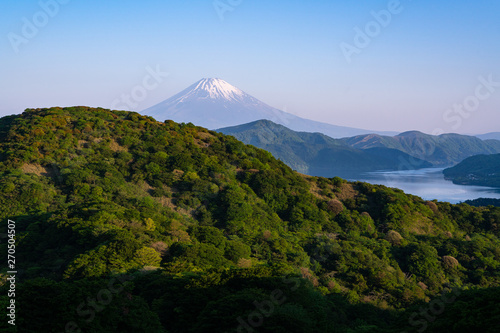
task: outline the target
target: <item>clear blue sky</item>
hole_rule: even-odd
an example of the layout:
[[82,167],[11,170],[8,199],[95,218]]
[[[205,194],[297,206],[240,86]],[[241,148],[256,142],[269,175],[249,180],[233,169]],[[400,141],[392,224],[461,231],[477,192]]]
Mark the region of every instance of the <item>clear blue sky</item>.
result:
[[[465,1],[431,1],[401,0],[387,24],[376,23],[371,11],[387,10],[391,1],[279,1],[248,0],[130,1],[64,0],[53,17],[44,13],[41,3],[52,3],[57,0],[27,1],[1,1],[0,6],[0,115],[19,113],[29,107],[84,105],[110,108],[115,100],[142,83],[150,68],[158,68],[170,74],[136,106],[137,111],[158,103],[204,77],[219,77],[276,108],[304,117],[335,124],[380,130],[439,132],[477,133],[500,131],[500,83],[486,88],[478,77],[500,82],[500,4],[499,0]],[[369,46],[355,40],[355,27],[370,31]],[[358,49],[348,62],[340,46],[348,44]],[[215,2],[229,6],[221,18],[214,6]],[[450,108],[466,101],[470,110],[457,111]],[[36,34],[26,28],[26,23],[40,25]]]

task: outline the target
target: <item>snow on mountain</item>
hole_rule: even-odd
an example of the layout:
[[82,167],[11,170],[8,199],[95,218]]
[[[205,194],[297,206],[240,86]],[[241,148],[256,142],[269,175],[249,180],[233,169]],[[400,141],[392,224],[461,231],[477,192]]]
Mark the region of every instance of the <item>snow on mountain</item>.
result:
[[211,129],[215,129],[243,124],[262,119],[270,120],[296,131],[317,132],[336,138],[372,133],[388,135],[393,135],[398,133],[379,132],[333,125],[314,121],[298,117],[272,107],[264,103],[221,79],[213,78],[206,78],[197,82],[186,89],[166,100],[156,105],[142,111],[142,113],[161,121],[169,119],[179,122],[191,123]]
[[242,99],[244,97],[245,93],[239,89],[231,85],[225,81],[220,79],[203,79],[199,81],[193,91],[198,92],[208,92],[210,98],[217,99],[224,99],[237,101]]

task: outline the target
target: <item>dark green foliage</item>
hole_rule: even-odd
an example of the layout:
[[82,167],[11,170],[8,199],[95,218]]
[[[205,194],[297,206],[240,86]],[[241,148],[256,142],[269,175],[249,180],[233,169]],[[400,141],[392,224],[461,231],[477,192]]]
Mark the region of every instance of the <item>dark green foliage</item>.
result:
[[[80,330],[84,332],[146,332],[161,333],[166,331],[161,325],[157,314],[151,310],[149,306],[142,297],[134,294],[133,277],[118,276],[107,279],[87,280],[64,282],[57,282],[45,279],[33,279],[19,285],[16,297],[18,316],[16,323],[17,332],[27,332],[31,333],[46,332],[76,332]],[[6,330],[6,322],[4,319],[0,324],[2,331]],[[2,287],[2,302],[5,294]]]
[[477,207],[486,206],[493,206],[500,207],[500,199],[482,198],[478,198],[480,199],[469,200],[465,201],[466,204]]
[[[260,321],[259,310],[264,321],[255,332],[381,332],[399,328],[406,309],[423,304],[455,286],[463,289],[494,290],[500,283],[500,208],[426,201],[398,190],[364,183],[304,176],[293,171],[266,151],[245,145],[233,138],[188,124],[160,123],[135,113],[76,107],[28,110],[21,115],[0,119],[0,216],[0,234],[6,234],[7,218],[16,221],[16,255],[18,272],[19,332],[63,332],[67,322],[73,321],[85,332],[234,332],[239,324],[238,317]],[[100,294],[112,292],[112,300],[88,322],[89,314],[80,316],[76,309]],[[112,279],[124,278],[130,273],[134,279],[114,293],[108,285]],[[5,267],[2,273],[0,305],[7,305]],[[269,313],[256,308],[257,304],[266,305]],[[8,253],[3,241],[0,250]]]
[[488,332],[495,333],[500,329],[500,307],[497,305],[500,298],[500,288],[462,290],[455,289],[437,297],[427,304],[420,304],[409,308],[401,318],[400,329],[409,332]]
[[473,185],[477,185],[495,187],[500,187],[500,154],[496,154],[492,155],[479,155],[468,158],[452,168],[445,169],[443,172],[446,178],[451,180],[456,184]]

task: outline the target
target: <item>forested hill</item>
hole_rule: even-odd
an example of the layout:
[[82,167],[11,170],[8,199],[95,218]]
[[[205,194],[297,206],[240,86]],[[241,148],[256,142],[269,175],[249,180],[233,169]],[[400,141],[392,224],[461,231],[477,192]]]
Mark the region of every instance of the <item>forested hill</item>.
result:
[[217,131],[226,134],[235,136],[238,140],[266,150],[270,152],[295,170],[309,175],[329,177],[340,176],[348,178],[357,175],[361,172],[384,170],[401,170],[432,167],[431,163],[418,159],[399,150],[383,147],[378,147],[366,149],[359,149],[348,146],[345,142],[339,139],[334,139],[320,133],[312,133],[292,131],[286,127],[267,120],[260,120],[255,122],[237,126],[219,129]]
[[[498,300],[500,296],[500,208],[429,202],[395,189],[363,183],[347,183],[341,179],[309,177],[295,172],[265,151],[242,143],[234,138],[188,124],[163,123],[136,113],[81,107],[26,110],[22,115],[0,118],[0,234],[7,234],[7,218],[16,222],[16,297],[17,315],[15,328],[2,319],[1,331],[38,332],[388,332],[497,331],[500,315]],[[8,307],[6,267],[2,265],[0,306]],[[8,253],[3,238],[0,251]]]
[[493,154],[491,155],[477,155],[466,159],[452,168],[445,169],[443,172],[446,178],[451,179],[455,184],[475,185],[495,187],[500,187],[500,154]]
[[441,166],[445,167],[459,163],[469,157],[480,154],[493,154],[500,153],[500,141],[496,140],[482,140],[476,137],[456,134],[442,134],[438,136],[430,135],[415,131],[408,131],[392,137],[373,134],[365,135],[341,139],[347,144],[355,148],[364,149],[376,147],[383,147],[397,149],[408,154],[431,163],[435,166]]

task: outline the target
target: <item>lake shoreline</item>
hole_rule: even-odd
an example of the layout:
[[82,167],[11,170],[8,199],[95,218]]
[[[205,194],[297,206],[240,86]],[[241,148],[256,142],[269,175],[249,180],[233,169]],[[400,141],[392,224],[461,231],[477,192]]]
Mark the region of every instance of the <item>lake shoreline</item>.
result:
[[455,184],[450,180],[445,180],[443,172],[444,168],[426,168],[415,170],[389,171],[380,171],[366,172],[356,175],[352,175],[346,179],[350,181],[361,181],[400,189],[407,193],[419,196],[426,200],[435,200],[456,203],[482,198],[500,199],[500,188],[475,185],[467,185]]

